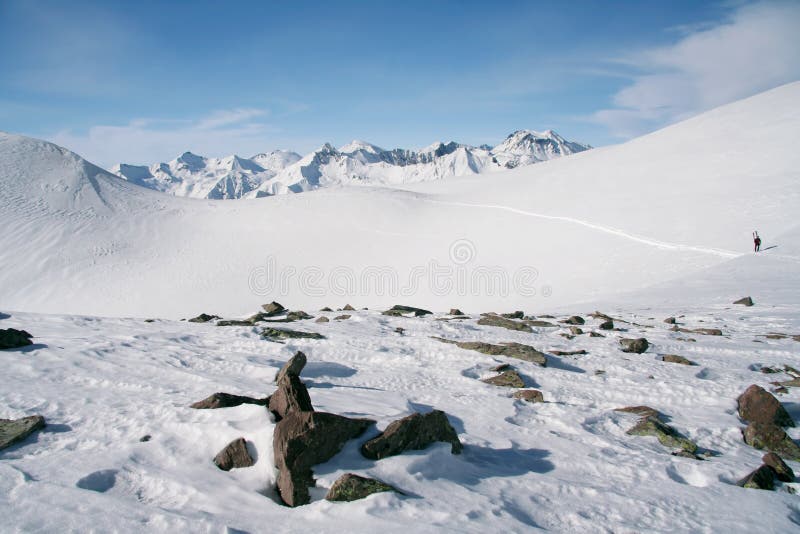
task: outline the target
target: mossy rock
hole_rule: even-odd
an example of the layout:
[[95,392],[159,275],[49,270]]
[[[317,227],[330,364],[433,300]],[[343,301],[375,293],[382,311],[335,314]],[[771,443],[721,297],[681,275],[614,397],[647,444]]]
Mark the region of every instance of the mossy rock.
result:
[[395,488],[385,483],[375,479],[363,477],[352,473],[347,473],[341,477],[333,484],[325,498],[327,501],[342,502],[349,502],[361,499],[376,493],[387,492],[398,492]]

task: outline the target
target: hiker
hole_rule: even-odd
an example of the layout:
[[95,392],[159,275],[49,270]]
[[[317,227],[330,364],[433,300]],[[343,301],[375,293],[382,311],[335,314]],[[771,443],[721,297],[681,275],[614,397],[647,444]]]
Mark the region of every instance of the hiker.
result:
[[755,253],[760,251],[761,239],[756,230],[753,232],[754,244],[754,249]]

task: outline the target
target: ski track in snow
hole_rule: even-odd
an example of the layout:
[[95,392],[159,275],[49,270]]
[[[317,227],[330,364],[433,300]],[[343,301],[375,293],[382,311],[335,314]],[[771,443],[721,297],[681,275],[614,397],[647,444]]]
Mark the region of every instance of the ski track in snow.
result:
[[548,215],[524,210],[508,206],[491,204],[479,204],[463,202],[425,199],[429,202],[437,204],[461,207],[492,209],[506,211],[520,215],[542,219],[566,222],[582,226],[658,248],[670,250],[695,252],[720,256],[726,258],[733,258],[743,256],[744,254],[728,250],[694,246],[667,242],[629,233],[617,228],[609,227],[566,216]]

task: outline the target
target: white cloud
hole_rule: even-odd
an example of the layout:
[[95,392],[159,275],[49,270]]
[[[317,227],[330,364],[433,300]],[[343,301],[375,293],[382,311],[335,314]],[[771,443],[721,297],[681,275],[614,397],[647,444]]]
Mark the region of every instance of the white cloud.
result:
[[170,160],[187,150],[207,156],[221,156],[236,153],[248,156],[270,148],[269,144],[278,130],[269,124],[255,120],[268,114],[266,110],[247,108],[237,108],[229,110],[220,110],[195,120],[169,120],[142,118],[131,120],[127,125],[119,126],[100,125],[89,128],[86,132],[61,131],[53,135],[40,136],[76,152],[96,164],[107,167],[119,162],[145,164]]
[[635,70],[631,83],[613,96],[613,107],[595,112],[588,120],[607,126],[612,135],[625,138],[635,136],[729,102],[787,83],[800,79],[800,3],[776,2],[762,2],[738,7],[726,21],[710,27],[704,26],[686,33],[673,45],[652,49],[617,60],[621,64]]

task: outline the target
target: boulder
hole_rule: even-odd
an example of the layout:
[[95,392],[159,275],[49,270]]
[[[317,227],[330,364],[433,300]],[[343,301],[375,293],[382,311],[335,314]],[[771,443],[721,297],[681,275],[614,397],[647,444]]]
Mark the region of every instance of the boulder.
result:
[[363,444],[361,448],[362,454],[367,458],[375,460],[397,455],[408,450],[421,450],[436,442],[442,442],[451,443],[451,454],[460,454],[463,448],[456,432],[447,419],[446,414],[438,409],[426,414],[415,413],[389,424],[381,434]]
[[751,297],[749,296],[742,298],[737,300],[732,303],[734,304],[743,305],[749,307],[754,305],[754,303]]
[[655,418],[661,420],[663,415],[657,410],[648,406],[641,405],[637,406],[632,406],[613,409],[615,411],[634,414],[643,417],[650,417]]
[[250,320],[220,320],[215,324],[218,326],[253,326],[253,322]]
[[188,322],[199,323],[204,323],[208,322],[212,320],[220,319],[220,317],[216,315],[212,315],[204,313],[202,313],[195,317],[188,320]]
[[761,465],[761,466],[736,483],[737,485],[746,488],[769,490],[774,490],[774,473],[767,465]]
[[351,318],[351,315],[347,314],[345,314],[337,316],[333,319],[338,320],[346,320]]
[[[351,304],[346,304],[342,309],[342,311],[355,311],[355,308],[350,305]],[[395,307],[397,307],[396,305]],[[428,313],[430,313],[429,311]]]
[[12,328],[0,329],[0,350],[19,348],[31,345],[32,341],[31,340],[33,336],[25,330],[19,330]]
[[775,453],[785,458],[795,461],[800,461],[800,448],[786,433],[781,427],[772,423],[760,422],[751,422],[744,431],[744,439],[747,444],[757,449],[761,450],[765,449]]
[[333,312],[333,308],[332,310],[331,308],[326,306],[321,309],[320,308],[320,312]]
[[291,322],[301,320],[313,319],[314,317],[301,310],[291,311],[286,314],[285,322]]
[[654,417],[643,417],[636,425],[627,431],[627,434],[639,436],[655,436],[661,444],[667,447],[680,448],[694,454],[698,447],[690,440],[681,435],[678,431]]
[[663,322],[667,324],[672,324],[673,326],[677,322],[675,317],[669,317],[665,319],[664,320]]
[[540,403],[544,402],[543,392],[533,389],[523,389],[517,391],[513,393],[513,398],[533,403]]
[[306,387],[297,375],[287,374],[282,376],[278,382],[278,389],[270,396],[268,408],[273,414],[278,422],[293,412],[313,412],[313,407],[311,401],[310,396]]
[[759,386],[755,385],[751,385],[737,398],[739,415],[744,421],[751,422],[759,422],[772,423],[781,426],[787,426],[791,427],[795,426],[791,417],[781,403],[771,394]]
[[43,428],[46,426],[44,418],[39,415],[35,415],[14,420],[4,419],[0,419],[0,450],[4,449],[12,445],[25,439],[34,432]]
[[502,317],[509,319],[523,319],[525,315],[523,311],[516,311],[514,312],[501,314]]
[[524,344],[513,342],[506,342],[499,345],[474,341],[466,341],[460,342],[437,337],[432,338],[436,340],[445,343],[454,344],[460,348],[467,350],[471,350],[493,356],[504,356],[531,362],[539,365],[543,367],[547,365],[546,355],[533,347]]
[[234,468],[242,468],[251,466],[255,464],[247,449],[245,438],[238,438],[231,442],[216,455],[213,461],[220,470],[228,471]]
[[330,322],[330,320],[329,318],[324,316],[321,316],[315,320],[315,323],[326,323]]
[[569,329],[571,334],[575,336],[582,335],[583,331],[580,327],[576,326],[570,326]]
[[284,339],[326,339],[323,335],[318,333],[298,331],[286,329],[270,328],[264,328],[261,333],[262,337],[269,340]]
[[400,305],[395,305],[389,310],[382,312],[383,315],[399,317],[408,315],[412,313],[415,317],[419,317],[432,314],[432,312],[427,310],[422,309],[408,306]]
[[633,339],[624,338],[619,340],[622,352],[629,353],[635,353],[639,354],[643,353],[647,350],[649,346],[649,342],[645,338],[641,338]]
[[288,311],[279,303],[274,301],[267,304],[262,305],[262,308],[266,317],[269,317],[282,314]]
[[589,333],[590,337],[605,337],[604,335],[598,332],[595,332],[593,331]]
[[307,357],[303,352],[297,351],[283,366],[276,375],[275,382],[279,382],[284,377],[288,375],[300,376],[301,373],[307,362]]
[[684,357],[677,355],[668,354],[662,356],[662,361],[671,363],[675,363],[685,365],[694,366],[698,364]]
[[362,499],[372,494],[381,492],[398,491],[389,485],[377,480],[360,476],[352,473],[347,473],[339,478],[331,487],[325,499],[329,501],[340,502],[348,502]]
[[367,419],[354,419],[323,412],[291,412],[276,425],[273,437],[273,444],[275,465],[279,472],[277,480],[277,490],[283,502],[292,507],[307,504],[310,500],[308,488],[314,485],[312,466],[329,460],[339,452],[347,441],[361,435],[375,421]]
[[512,369],[511,365],[507,363],[502,363],[492,368],[491,371],[496,372],[500,372]]
[[763,464],[772,469],[777,479],[783,482],[793,482],[795,478],[793,471],[783,460],[780,456],[772,452],[769,452],[762,457]]
[[481,317],[477,322],[478,325],[491,326],[505,328],[510,330],[528,332],[534,332],[528,324],[509,319],[496,315],[489,314]]
[[488,378],[482,379],[482,382],[492,385],[503,387],[520,388],[525,386],[524,382],[516,370],[507,370],[496,376]]
[[524,323],[532,327],[543,328],[553,327],[557,327],[557,325],[547,321],[539,320],[525,320]]
[[461,310],[457,308],[450,309],[449,314],[449,315],[456,316],[463,316],[465,315]]
[[611,320],[606,320],[599,325],[599,328],[603,330],[613,330],[614,328],[614,322]]
[[216,409],[233,407],[245,404],[252,404],[266,406],[269,402],[269,397],[258,399],[247,396],[243,396],[221,392],[217,392],[206,398],[189,405],[194,409]]
[[572,316],[568,318],[559,322],[566,324],[575,325],[581,325],[585,324],[585,320],[582,317],[578,316]]

